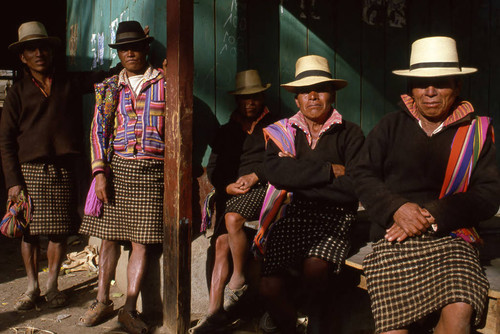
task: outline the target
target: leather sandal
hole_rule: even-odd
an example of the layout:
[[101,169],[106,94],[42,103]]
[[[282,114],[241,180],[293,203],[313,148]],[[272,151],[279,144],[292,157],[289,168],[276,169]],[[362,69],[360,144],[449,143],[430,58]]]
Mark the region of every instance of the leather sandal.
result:
[[36,301],[40,296],[40,290],[38,289],[30,293],[23,293],[16,303],[15,302],[14,308],[17,310],[30,310],[36,307]]
[[47,291],[46,295],[45,293],[45,298],[48,304],[49,308],[57,308],[65,306],[68,302],[68,297],[62,291],[56,290],[50,290],[52,291]]
[[114,310],[114,303],[111,301],[107,304],[95,300],[89,307],[82,317],[79,318],[78,325],[88,327],[94,326],[98,324],[104,320],[112,315]]
[[125,328],[128,333],[133,334],[144,334],[148,333],[148,328],[146,324],[141,320],[137,311],[125,311],[124,309],[120,309],[118,316],[118,322]]

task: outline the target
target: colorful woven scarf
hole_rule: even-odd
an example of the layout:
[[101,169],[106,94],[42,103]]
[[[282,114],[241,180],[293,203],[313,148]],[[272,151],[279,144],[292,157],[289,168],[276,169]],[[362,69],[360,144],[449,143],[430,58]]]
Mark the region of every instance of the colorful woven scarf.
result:
[[[471,175],[476,164],[487,137],[488,130],[491,120],[489,117],[482,117],[478,116],[472,120],[470,124],[462,125],[457,131],[453,140],[444,181],[440,194],[440,198],[453,194],[467,191]],[[481,244],[482,241],[475,228],[462,228],[452,232],[451,235],[455,237],[459,237],[472,244]]]
[[206,233],[207,230],[211,227],[213,214],[214,213],[215,199],[215,188],[213,188],[207,195],[205,198],[202,210],[202,214],[200,230],[201,233]]
[[[257,256],[265,254],[265,243],[273,223],[284,216],[286,207],[291,201],[292,197],[292,193],[285,190],[280,190],[274,187],[272,184],[268,183],[266,194],[261,211],[259,221],[259,229],[255,236],[252,248],[254,252]],[[270,139],[275,143],[282,152],[290,153],[295,156],[295,146],[294,142],[296,130],[291,125],[288,119],[283,119],[263,129],[263,131],[266,142]]]

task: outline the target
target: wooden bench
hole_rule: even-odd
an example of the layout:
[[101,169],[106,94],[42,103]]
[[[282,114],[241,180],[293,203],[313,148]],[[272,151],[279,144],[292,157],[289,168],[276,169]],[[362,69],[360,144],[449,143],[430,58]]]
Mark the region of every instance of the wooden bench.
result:
[[[498,226],[500,226],[500,215],[498,215],[488,221],[480,223],[480,230],[482,235],[485,240],[485,245],[481,252],[481,259],[484,264],[483,267],[490,284],[490,289],[488,295],[488,311],[485,325],[483,329],[477,331],[485,334],[496,334],[500,333],[500,249],[500,231]],[[358,287],[366,290],[366,279],[363,273],[362,263],[365,256],[371,252],[371,243],[368,242],[355,253],[346,260],[346,265],[351,268],[359,272],[360,280]]]

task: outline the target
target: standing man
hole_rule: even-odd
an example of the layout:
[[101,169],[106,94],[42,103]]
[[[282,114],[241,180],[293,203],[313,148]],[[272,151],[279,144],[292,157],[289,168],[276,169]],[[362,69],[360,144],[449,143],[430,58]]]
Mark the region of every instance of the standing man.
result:
[[48,36],[44,24],[34,21],[22,23],[18,30],[19,40],[9,46],[9,50],[19,56],[24,68],[23,77],[8,91],[0,124],[0,147],[4,174],[9,200],[16,202],[27,195],[32,198],[34,211],[32,221],[21,242],[21,251],[28,280],[28,288],[14,306],[18,310],[27,310],[35,308],[40,292],[38,277],[38,263],[40,252],[40,235],[48,236],[49,242],[47,252],[49,271],[45,296],[49,307],[61,307],[67,303],[67,296],[58,289],[57,279],[62,261],[65,257],[67,236],[78,231],[79,219],[77,211],[77,196],[75,175],[84,156],[82,113],[82,94],[91,92],[94,83],[104,79],[107,73],[97,72],[69,73],[56,66],[54,60],[55,54],[61,44],[59,38]]
[[165,106],[165,83],[163,70],[153,68],[146,59],[154,38],[146,35],[138,21],[124,21],[119,24],[115,43],[108,46],[117,50],[120,61],[124,68],[119,75],[111,77],[96,87],[96,107],[91,132],[92,173],[95,179],[95,194],[104,204],[102,213],[99,217],[86,215],[79,233],[102,238],[99,260],[99,274],[97,298],[84,315],[79,319],[79,324],[85,326],[94,326],[113,312],[113,303],[109,298],[110,283],[114,276],[122,242],[130,243],[132,248],[127,269],[127,295],[124,307],[119,311],[118,320],[129,333],[147,333],[148,327],[140,318],[136,308],[137,300],[147,266],[148,245],[162,243],[163,237],[163,193],[164,179],[163,175]]
[[479,324],[487,306],[488,281],[481,267],[476,246],[481,240],[475,229],[480,221],[487,219],[497,212],[500,202],[500,179],[496,163],[492,127],[489,118],[475,116],[473,105],[460,97],[461,77],[476,72],[476,68],[460,67],[455,40],[440,36],[420,39],[412,44],[410,69],[392,72],[409,78],[409,91],[402,95],[401,110],[385,116],[368,136],[353,174],[357,192],[374,225],[373,252],[366,257],[363,264],[376,327],[376,333],[408,333],[414,324],[435,314],[438,319],[434,333],[470,333],[472,326]]

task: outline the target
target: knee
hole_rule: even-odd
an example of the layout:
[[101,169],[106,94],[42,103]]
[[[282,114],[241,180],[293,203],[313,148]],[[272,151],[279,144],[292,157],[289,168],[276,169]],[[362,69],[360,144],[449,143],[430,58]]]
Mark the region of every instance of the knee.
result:
[[330,264],[328,262],[316,257],[310,257],[305,260],[303,266],[303,276],[305,283],[315,289],[319,289],[323,287],[327,283],[329,275]]
[[240,214],[232,212],[230,212],[225,215],[225,220],[226,228],[230,233],[235,232],[241,229],[242,228],[245,221],[245,217],[244,219]]
[[132,251],[135,255],[142,256],[146,256],[147,252],[147,245],[143,244],[137,243],[132,242]]
[[471,305],[463,302],[458,302],[456,303],[448,304],[443,308],[441,312],[442,316],[445,320],[450,320],[454,322],[469,323],[473,313],[473,309]]
[[227,234],[222,234],[224,235],[220,235],[216,240],[215,246],[215,250],[216,256],[220,256],[227,255],[229,251],[229,247],[228,238]]

